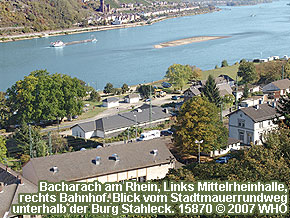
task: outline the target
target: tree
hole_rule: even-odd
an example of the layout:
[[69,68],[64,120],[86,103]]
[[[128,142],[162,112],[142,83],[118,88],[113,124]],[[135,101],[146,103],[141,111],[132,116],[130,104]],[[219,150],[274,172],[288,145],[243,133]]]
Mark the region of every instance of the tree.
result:
[[227,67],[228,65],[228,64],[227,60],[223,60],[221,64],[221,67]]
[[32,149],[32,153],[33,157],[37,157],[46,156],[48,152],[47,144],[46,143],[42,138],[40,131],[37,127],[31,126],[29,127],[27,124],[23,123],[20,129],[17,129],[13,137],[13,138],[16,142],[19,148],[22,150],[22,154],[30,155],[30,144],[31,142]]
[[189,65],[173,64],[168,69],[166,73],[165,78],[168,78],[170,83],[171,83],[176,87],[181,89],[181,91],[188,81],[190,77],[193,73],[192,69]]
[[234,95],[230,94],[228,94],[224,96],[221,98],[221,100],[226,107],[227,108],[228,108],[232,107],[235,100],[235,99]]
[[101,96],[100,95],[97,91],[93,90],[92,90],[90,94],[90,99],[91,101],[95,101],[99,102],[101,100]]
[[[250,181],[254,182],[258,181],[267,182],[276,180],[280,182],[285,182],[289,189],[290,187],[290,137],[290,129],[282,129],[280,130],[276,130],[269,133],[265,136],[265,140],[262,145],[256,145],[251,147],[250,149],[243,150],[231,155],[234,157],[226,164],[217,164],[213,162],[202,164],[194,164],[184,167],[192,172],[190,174],[196,180],[216,180],[221,181],[225,180],[245,182]],[[183,180],[188,179],[180,173],[176,173],[175,171],[170,171],[169,178],[175,178]]]
[[3,159],[7,159],[7,155],[6,157],[7,154],[6,141],[4,137],[2,136],[0,136],[0,163],[4,163],[6,161]]
[[125,94],[128,90],[129,92],[129,86],[125,83],[124,83],[121,88],[122,92],[122,94]]
[[203,140],[201,147],[201,152],[209,152],[219,148],[226,145],[228,135],[227,130],[220,121],[219,112],[218,108],[214,104],[209,102],[205,97],[196,96],[191,99],[187,101],[182,105],[181,110],[177,118],[177,123],[174,127],[176,131],[173,138],[174,144],[180,153],[197,154],[198,150],[198,145],[194,142],[197,141]]
[[242,79],[241,81],[244,83],[250,83],[254,82],[257,78],[257,75],[255,65],[251,62],[246,62],[242,61],[240,65],[238,71],[238,76],[243,78]]
[[281,96],[278,102],[280,103],[277,105],[277,109],[276,109],[279,114],[284,117],[283,121],[282,121],[289,129],[290,127],[290,93],[286,93],[288,94],[285,96]]
[[280,80],[282,77],[283,66],[285,65],[284,70],[284,78],[286,78],[288,77],[290,72],[289,71],[287,65],[288,65],[286,61],[273,61],[269,62],[261,63],[255,66],[256,68],[257,75],[259,76],[259,80],[258,83],[261,84],[267,84],[277,80]]
[[105,87],[104,86],[104,91],[102,91],[106,94],[113,93],[114,89],[113,85],[111,83],[107,83]]
[[202,73],[202,70],[199,68],[195,66],[190,66],[190,67],[192,71],[190,74],[189,79],[189,80],[194,81],[200,78]]
[[39,70],[32,72],[22,80],[16,82],[12,87],[7,90],[7,102],[13,115],[9,119],[9,123],[19,123],[38,122],[42,120],[50,120],[61,119],[66,116],[77,115],[81,114],[83,105],[82,98],[86,95],[85,88],[77,78],[71,78],[70,76],[59,74],[50,74],[45,70]]
[[206,97],[207,97],[210,102],[216,104],[214,105],[219,106],[221,102],[220,94],[218,88],[216,86],[215,80],[212,75],[209,75],[205,85],[202,91],[202,94]]
[[8,105],[7,104],[6,98],[5,97],[5,93],[1,92],[0,93],[0,129],[6,125],[9,117],[10,115],[10,109]]
[[150,98],[150,94],[152,97],[152,93],[154,93],[154,88],[150,85],[142,85],[138,87],[137,90],[140,94],[143,99],[145,98],[146,99]]
[[245,84],[243,91],[243,98],[245,98],[245,99],[249,97],[249,91],[248,84]]

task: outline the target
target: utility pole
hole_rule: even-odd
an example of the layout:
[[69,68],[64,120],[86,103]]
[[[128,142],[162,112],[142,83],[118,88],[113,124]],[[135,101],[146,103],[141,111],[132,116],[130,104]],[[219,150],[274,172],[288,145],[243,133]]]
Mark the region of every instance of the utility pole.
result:
[[200,141],[196,140],[195,139],[195,143],[198,144],[198,162],[200,165],[200,144],[203,143],[203,140]]
[[221,112],[220,117],[220,121],[223,122],[223,113],[222,115],[223,109],[223,102],[221,102],[220,107],[220,111],[221,109],[220,114]]
[[237,111],[238,107],[238,74],[236,77],[236,90],[235,103],[235,108]]
[[49,139],[48,137],[49,141],[48,142],[49,144],[49,155],[52,155],[52,145],[51,136],[51,132],[49,132],[48,135]]
[[149,114],[149,118],[150,126],[151,128],[152,116],[152,96],[151,89],[151,85],[149,85],[150,87],[150,99]]
[[282,79],[284,79],[284,65],[282,65]]
[[33,158],[32,149],[32,142],[31,129],[31,124],[29,124],[29,137],[30,151],[30,157]]
[[137,142],[137,115],[134,115],[136,123],[135,124],[135,130],[136,140]]

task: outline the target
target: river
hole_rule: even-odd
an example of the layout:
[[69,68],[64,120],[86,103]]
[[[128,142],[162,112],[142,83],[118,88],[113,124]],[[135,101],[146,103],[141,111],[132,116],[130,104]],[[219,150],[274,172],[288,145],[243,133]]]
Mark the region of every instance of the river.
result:
[[[0,91],[4,91],[13,84],[36,69],[46,69],[52,73],[64,73],[81,79],[101,90],[107,82],[111,82],[115,87],[119,87],[124,83],[131,85],[162,79],[168,67],[174,63],[195,65],[204,70],[211,69],[216,65],[220,65],[221,61],[226,59],[230,65],[242,59],[265,58],[276,55],[282,56],[290,54],[290,6],[285,5],[289,2],[282,0],[271,3],[252,6],[230,7],[223,7],[222,11],[206,14],[169,19],[152,25],[130,28],[51,37],[4,43],[0,43]],[[154,45],[165,42],[194,36],[231,36],[227,38],[202,42],[173,47],[154,49]],[[49,47],[50,42],[60,40],[67,42],[87,39],[97,37],[97,43],[88,43],[71,45],[60,48],[53,48]]]

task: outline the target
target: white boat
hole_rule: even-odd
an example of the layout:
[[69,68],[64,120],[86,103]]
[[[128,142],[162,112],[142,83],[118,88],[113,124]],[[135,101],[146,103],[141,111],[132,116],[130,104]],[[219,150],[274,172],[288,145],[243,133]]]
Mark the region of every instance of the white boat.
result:
[[60,41],[53,42],[51,43],[51,47],[63,47],[65,45],[62,41],[58,40]]
[[94,43],[98,41],[98,40],[94,38],[93,40],[92,38],[92,42],[94,42]]

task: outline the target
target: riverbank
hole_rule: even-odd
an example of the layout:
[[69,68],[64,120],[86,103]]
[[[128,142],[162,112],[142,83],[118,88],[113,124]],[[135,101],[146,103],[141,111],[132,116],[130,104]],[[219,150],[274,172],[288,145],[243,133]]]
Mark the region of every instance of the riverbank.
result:
[[171,41],[163,43],[157,44],[159,45],[154,45],[154,48],[157,48],[172,47],[183,45],[199,42],[213,40],[227,38],[230,36],[199,36],[197,37],[193,37],[182,39]]
[[60,30],[42,31],[44,32],[31,33],[3,36],[5,37],[0,38],[0,42],[9,42],[13,41],[26,40],[30,39],[47,37],[56,36],[75,34],[83,33],[88,32],[102,31],[127,28],[142,26],[151,25],[155,23],[174,18],[178,17],[189,16],[208,13],[220,10],[221,9],[217,9],[210,11],[206,11],[203,13],[195,13],[170,15],[159,18],[156,18],[149,21],[142,21],[134,23],[115,25],[100,26],[96,26],[80,28],[73,28]]

